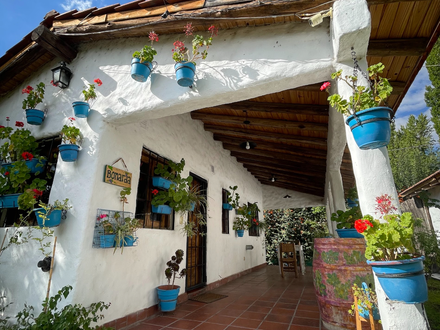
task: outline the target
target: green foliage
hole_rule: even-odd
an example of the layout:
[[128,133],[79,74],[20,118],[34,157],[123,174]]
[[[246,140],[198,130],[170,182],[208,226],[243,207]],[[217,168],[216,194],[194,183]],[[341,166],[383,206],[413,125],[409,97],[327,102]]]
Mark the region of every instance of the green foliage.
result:
[[109,330],[113,328],[93,326],[92,323],[95,323],[104,318],[101,313],[111,306],[102,302],[93,303],[88,307],[84,307],[80,304],[68,304],[60,310],[57,306],[60,301],[67,298],[72,288],[71,286],[65,286],[54,296],[44,300],[42,304],[44,310],[37,316],[34,315],[34,307],[26,304],[24,309],[17,314],[17,324],[11,325],[2,325],[0,329],[9,330],[54,330],[61,329],[71,330],[78,329],[89,330],[96,329]]
[[424,263],[424,270],[426,275],[430,278],[434,270],[434,269],[440,265],[440,240],[439,240],[436,232],[429,229],[423,226],[422,220],[416,219],[414,227],[415,227],[414,240],[415,245],[425,258]]
[[395,124],[390,125],[392,128],[390,142],[388,146],[389,157],[395,183],[398,191],[409,187],[423,179],[437,170],[440,165],[439,151],[435,149],[435,141],[433,138],[433,130],[428,119],[425,115],[421,114],[417,118],[412,115],[409,118],[405,126],[400,127],[397,131]]
[[359,207],[354,207],[345,211],[339,210],[331,215],[331,220],[337,222],[337,228],[340,229],[350,229],[354,228],[354,222],[359,219],[362,218],[362,214]]
[[438,135],[440,135],[440,40],[437,40],[428,57],[426,61],[426,67],[429,74],[429,78],[432,86],[426,86],[425,98],[426,106],[431,108],[432,121],[434,124],[434,128]]
[[73,125],[73,121],[76,120],[72,117],[70,117],[69,120],[69,124],[63,126],[61,133],[62,142],[65,144],[74,144],[79,145],[81,144],[82,136],[79,128],[78,128]]
[[146,45],[140,50],[142,51],[137,51],[133,53],[133,58],[137,58],[140,59],[140,62],[153,62],[155,54],[156,55],[157,55],[157,51],[151,46]]
[[232,206],[233,209],[237,209],[239,207],[240,201],[240,196],[236,191],[238,188],[238,186],[231,186],[229,187],[230,191],[227,191],[227,199],[228,203]]
[[330,105],[336,108],[340,112],[347,115],[363,110],[381,105],[391,94],[392,88],[387,79],[380,76],[379,74],[383,73],[385,67],[381,62],[371,66],[368,69],[369,78],[372,83],[371,89],[364,86],[358,86],[355,88],[354,83],[357,82],[358,78],[353,76],[342,76],[342,70],[337,71],[331,75],[331,78],[335,80],[343,80],[353,91],[353,96],[350,96],[349,100],[343,99],[340,95],[336,94],[329,96],[328,99]]
[[6,140],[0,148],[0,156],[4,162],[21,160],[23,158],[21,156],[23,152],[29,152],[34,154],[38,146],[38,144],[35,139],[32,135],[30,131],[26,129],[16,129],[14,132],[13,129],[9,127],[0,127],[0,137],[2,140]]
[[22,108],[25,109],[35,109],[37,105],[43,101],[44,97],[45,88],[45,84],[41,81],[40,83],[36,85],[36,89],[32,89],[32,87],[30,86],[26,87],[28,88],[23,89],[22,94],[27,93],[28,95],[24,101],[23,99]]
[[264,229],[264,221],[257,222],[256,219],[257,215],[260,211],[256,202],[254,203],[245,203],[240,206],[235,210],[236,214],[236,217],[233,223],[233,230],[245,230],[251,228],[252,225],[255,225],[259,227]]
[[424,303],[424,305],[428,319],[430,325],[432,330],[440,330],[440,281],[431,278],[427,280],[428,288],[428,301]]
[[372,227],[368,226],[366,230],[362,233],[366,240],[367,245],[366,248],[365,257],[369,260],[384,261],[408,259],[410,258],[409,253],[414,253],[415,251],[413,243],[413,232],[414,220],[411,213],[407,212],[400,215],[389,214],[382,217],[386,222],[382,223],[378,220],[374,220],[369,214],[362,218],[368,220],[374,225]]
[[[21,215],[18,223],[14,223],[13,227],[8,232],[10,236],[8,241],[7,239],[2,237],[1,240],[5,239],[5,244],[1,247],[0,252],[0,258],[2,253],[12,245],[16,245],[16,246],[27,243],[32,239],[35,227],[31,227],[28,220],[30,215],[33,211],[29,211],[25,216]],[[26,227],[24,229],[21,227]],[[4,234],[7,235],[7,233]],[[1,314],[1,309],[0,312]]]
[[39,246],[38,250],[46,257],[50,256],[52,250],[51,246],[54,235],[54,231],[47,227],[43,227],[41,228],[37,226],[35,229],[40,231],[40,235],[36,237],[34,237],[31,239],[37,242],[38,242]]
[[175,278],[181,278],[185,276],[186,274],[186,269],[182,269],[179,274],[180,265],[183,260],[184,253],[182,249],[178,249],[168,262],[166,263],[167,267],[165,270],[165,274],[167,278],[168,282],[168,285],[170,285],[174,286]]
[[[357,299],[357,303],[359,312],[364,313],[373,308],[377,309],[378,304],[377,299],[376,291],[368,287],[365,289],[359,286],[355,283],[352,287],[353,294]],[[355,315],[355,311],[356,307],[353,303],[350,310],[348,311],[351,316]]]
[[[207,30],[212,34],[208,38],[198,35],[194,35],[192,42],[192,56],[190,53],[189,48],[185,47],[184,43],[178,40],[174,42],[174,46],[172,58],[176,63],[183,62],[191,62],[196,66],[196,60],[201,59],[206,59],[208,52],[209,47],[212,45],[212,41],[213,37],[217,34],[217,30],[213,25]],[[193,35],[193,28],[190,23],[185,26],[185,33],[187,37]]]
[[67,197],[66,199],[62,201],[56,200],[52,206],[52,204],[48,204],[41,202],[39,204],[40,208],[43,208],[44,211],[38,211],[38,214],[41,218],[44,226],[45,222],[49,217],[51,213],[55,210],[60,210],[64,213],[73,207],[68,204],[69,199],[68,201]]
[[318,207],[314,208],[293,209],[273,210],[264,210],[264,219],[266,231],[265,235],[266,257],[267,264],[277,263],[277,249],[280,243],[284,242],[299,241],[302,245],[306,259],[312,259],[313,249],[313,239],[318,236],[324,237],[328,235],[325,207]]

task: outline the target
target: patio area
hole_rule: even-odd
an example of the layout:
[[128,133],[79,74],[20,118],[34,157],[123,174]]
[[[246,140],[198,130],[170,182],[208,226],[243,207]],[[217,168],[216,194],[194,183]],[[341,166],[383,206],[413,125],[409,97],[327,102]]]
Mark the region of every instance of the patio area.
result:
[[248,274],[210,292],[227,295],[226,298],[207,304],[189,300],[179,305],[174,312],[160,313],[123,329],[126,330],[156,330],[163,329],[236,330],[251,329],[274,330],[308,330],[327,329],[321,325],[320,315],[314,291],[311,267],[307,267],[306,274],[295,278],[294,273],[286,273],[284,279],[280,276],[278,266],[268,266],[260,270]]

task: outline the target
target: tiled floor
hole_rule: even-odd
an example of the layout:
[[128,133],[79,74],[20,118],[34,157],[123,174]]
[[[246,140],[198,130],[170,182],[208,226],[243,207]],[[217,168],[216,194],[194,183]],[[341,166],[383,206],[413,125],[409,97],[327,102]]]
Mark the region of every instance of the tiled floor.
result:
[[326,329],[321,325],[319,312],[313,286],[311,267],[308,268],[305,276],[300,275],[297,280],[293,273],[287,273],[283,280],[280,275],[277,266],[268,266],[263,269],[244,276],[212,291],[216,293],[227,295],[228,297],[209,304],[197,302],[190,300],[177,306],[177,309],[173,312],[159,314],[126,328],[126,330],[190,329],[205,330],[241,330],[250,329],[273,330],[311,330]]

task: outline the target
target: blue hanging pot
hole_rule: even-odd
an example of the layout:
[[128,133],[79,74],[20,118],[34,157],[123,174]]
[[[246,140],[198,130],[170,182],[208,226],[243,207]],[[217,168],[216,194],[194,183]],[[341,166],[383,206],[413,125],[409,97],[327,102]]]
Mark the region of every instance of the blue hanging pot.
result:
[[37,158],[33,158],[32,160],[26,161],[26,164],[29,169],[30,169],[30,173],[34,174],[38,172],[42,172],[44,169],[45,164],[46,166],[47,160],[45,159],[41,159],[41,160]]
[[103,248],[110,248],[115,246],[115,234],[107,234],[105,235],[100,235],[100,247]]
[[89,113],[90,108],[89,103],[80,101],[77,101],[72,103],[73,108],[75,117],[80,118],[87,118]]
[[2,208],[14,208],[18,207],[18,199],[20,195],[23,195],[20,193],[16,194],[3,195],[1,199],[0,198]]
[[359,148],[363,150],[374,149],[386,146],[389,144],[391,133],[391,127],[390,125],[391,117],[393,110],[387,107],[374,107],[356,113],[350,116],[346,119],[346,123],[350,128],[354,138]]
[[222,206],[223,209],[228,210],[232,210],[233,208],[231,204],[227,203],[223,203]]
[[27,123],[33,125],[41,125],[44,120],[45,115],[44,111],[36,109],[26,109],[25,111],[26,115]]
[[[141,82],[145,82],[149,76],[152,71],[156,68],[157,64],[155,61],[151,62],[140,62],[140,58],[133,58],[131,64],[131,77],[136,81]],[[155,64],[153,67],[153,63]]]
[[74,144],[62,144],[58,146],[62,160],[66,162],[72,162],[76,161],[78,156],[79,146]]
[[36,208],[38,209],[34,209],[38,224],[41,227],[55,227],[61,224],[62,212],[61,210],[52,210],[49,215],[47,219],[45,220],[43,225],[43,219],[39,213],[46,213],[46,211],[42,208]]
[[236,230],[238,238],[239,237],[243,237],[244,235],[244,230]]
[[356,229],[336,229],[336,231],[338,234],[339,238],[364,238],[364,236],[362,234],[358,233]]
[[161,205],[157,206],[152,206],[152,213],[165,214],[170,215],[172,211],[172,208],[167,205]]
[[183,87],[192,87],[194,81],[194,77],[196,68],[195,64],[191,62],[180,62],[175,64],[176,79],[178,84],[179,85]]
[[153,177],[152,180],[152,185],[155,187],[167,189],[169,189],[171,184],[173,184],[173,182],[162,177]]

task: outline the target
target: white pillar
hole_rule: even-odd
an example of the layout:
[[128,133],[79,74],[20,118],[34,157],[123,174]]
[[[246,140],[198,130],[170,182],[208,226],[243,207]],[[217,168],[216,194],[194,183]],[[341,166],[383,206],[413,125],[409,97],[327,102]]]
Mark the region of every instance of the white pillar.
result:
[[[343,69],[342,76],[353,74],[353,63],[351,59],[351,47],[354,47],[360,67],[365,71],[367,67],[366,54],[371,26],[370,16],[366,2],[362,0],[345,0],[335,2],[332,26],[335,63],[335,71]],[[375,198],[380,195],[388,194],[395,200],[395,206],[399,208],[398,197],[393,178],[387,150],[385,147],[373,150],[362,150],[358,147],[348,126],[344,125],[348,145],[350,150],[360,205],[363,214],[369,214],[376,218],[380,216],[375,211]],[[429,329],[422,304],[407,304],[396,302],[391,302],[386,296],[375,276],[376,290],[382,322],[383,330],[415,329],[420,330]],[[347,100],[352,94],[351,88],[347,86],[345,82],[336,82],[338,93]],[[359,72],[358,85],[368,85],[366,81]]]

